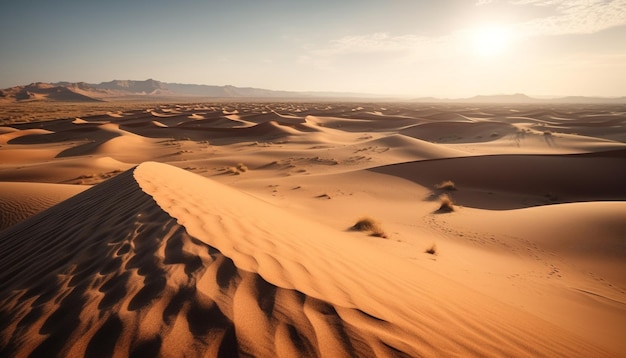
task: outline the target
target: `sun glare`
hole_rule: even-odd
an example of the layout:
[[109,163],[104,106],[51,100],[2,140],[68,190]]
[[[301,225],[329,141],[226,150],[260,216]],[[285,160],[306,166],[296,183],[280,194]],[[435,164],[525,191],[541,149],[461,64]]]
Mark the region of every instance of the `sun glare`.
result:
[[474,50],[476,54],[482,57],[492,57],[501,54],[507,50],[511,44],[512,36],[511,30],[502,26],[484,26],[474,30],[471,35],[471,39]]

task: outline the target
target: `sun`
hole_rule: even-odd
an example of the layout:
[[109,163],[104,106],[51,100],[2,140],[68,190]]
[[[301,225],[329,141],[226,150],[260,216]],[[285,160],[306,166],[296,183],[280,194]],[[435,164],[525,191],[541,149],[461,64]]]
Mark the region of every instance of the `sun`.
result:
[[487,58],[496,56],[502,54],[510,47],[512,40],[512,33],[510,29],[504,26],[497,26],[484,26],[476,28],[470,34],[474,51],[478,56]]

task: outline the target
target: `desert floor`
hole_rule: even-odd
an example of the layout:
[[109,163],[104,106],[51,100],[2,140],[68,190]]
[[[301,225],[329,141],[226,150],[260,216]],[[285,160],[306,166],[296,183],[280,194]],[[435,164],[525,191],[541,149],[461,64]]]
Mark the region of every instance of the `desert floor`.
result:
[[[2,110],[0,137],[0,356],[183,356],[439,356],[626,357],[626,105],[488,105],[383,103],[252,103],[188,104],[13,105]],[[352,226],[364,217],[372,224],[356,231]]]

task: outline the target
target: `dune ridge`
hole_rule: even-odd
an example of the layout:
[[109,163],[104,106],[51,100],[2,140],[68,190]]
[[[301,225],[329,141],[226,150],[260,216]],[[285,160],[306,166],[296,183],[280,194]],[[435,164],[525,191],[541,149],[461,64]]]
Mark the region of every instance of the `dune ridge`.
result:
[[[532,316],[513,309],[465,287],[452,284],[440,275],[403,262],[397,262],[352,236],[291,215],[253,197],[183,170],[157,163],[144,163],[0,233],[0,250],[11,253],[0,260],[0,323],[0,351],[1,355],[30,356],[156,355],[271,356],[402,356],[438,355],[597,356],[607,352]],[[469,311],[452,298],[453,294],[462,294],[473,310]],[[390,293],[396,302],[388,304]]]

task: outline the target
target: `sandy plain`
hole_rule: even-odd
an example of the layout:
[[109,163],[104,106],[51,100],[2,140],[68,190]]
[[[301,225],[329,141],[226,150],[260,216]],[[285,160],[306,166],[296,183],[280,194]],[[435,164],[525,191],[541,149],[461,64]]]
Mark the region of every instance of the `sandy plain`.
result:
[[[4,106],[0,134],[0,356],[318,356],[433,356],[626,357],[626,105],[487,105],[391,103],[263,103],[101,104],[88,105],[30,104]],[[374,225],[363,231],[350,229],[363,217]],[[441,196],[450,197],[452,204],[441,206]]]

